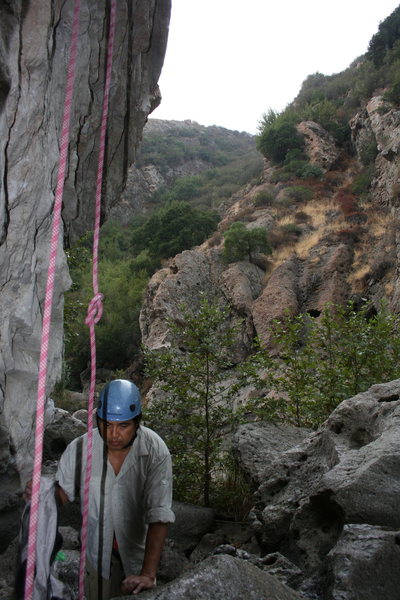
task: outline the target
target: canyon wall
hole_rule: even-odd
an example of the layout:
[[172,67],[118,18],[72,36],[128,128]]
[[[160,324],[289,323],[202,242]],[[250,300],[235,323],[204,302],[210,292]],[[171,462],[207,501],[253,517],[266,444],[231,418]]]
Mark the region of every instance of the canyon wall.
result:
[[[0,5],[0,341],[0,478],[3,491],[10,490],[9,499],[1,502],[12,505],[12,494],[31,471],[38,363],[40,350],[42,307],[46,282],[51,218],[57,174],[60,136],[74,2],[57,0],[7,0]],[[71,134],[63,206],[63,232],[59,246],[50,347],[48,387],[49,393],[60,374],[62,354],[62,328],[63,294],[70,283],[62,242],[71,243],[93,227],[99,135],[107,45],[109,1],[103,0],[82,0],[75,91],[71,121]],[[118,0],[108,129],[104,170],[105,177],[102,210],[104,218],[123,189],[128,168],[133,161],[148,114],[161,102],[158,81],[165,55],[170,15],[170,0]]]

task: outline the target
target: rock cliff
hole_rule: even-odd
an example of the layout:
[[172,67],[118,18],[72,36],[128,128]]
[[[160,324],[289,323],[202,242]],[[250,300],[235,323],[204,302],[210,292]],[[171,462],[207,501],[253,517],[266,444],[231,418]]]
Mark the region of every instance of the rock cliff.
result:
[[[17,0],[0,4],[0,290],[0,474],[2,489],[15,490],[19,485],[16,470],[25,478],[31,469],[32,427],[35,406],[37,374],[41,329],[41,314],[47,268],[47,255],[58,160],[59,139],[73,7],[73,2]],[[121,0],[118,4],[105,168],[103,215],[107,214],[123,188],[128,167],[133,162],[147,116],[161,100],[157,83],[163,62],[168,32],[170,9],[170,0]],[[68,172],[66,176],[63,215],[65,242],[73,241],[92,226],[107,35],[108,3],[104,0],[82,0],[77,71],[72,117]],[[62,316],[63,292],[69,287],[69,277],[60,241],[49,364],[49,391],[59,374],[62,351]]]
[[[305,148],[310,161],[325,171],[321,178],[273,184],[275,168],[266,162],[262,181],[255,186],[248,186],[219,209],[223,216],[219,226],[220,235],[199,246],[176,257],[150,280],[141,317],[143,341],[151,347],[160,345],[165,325],[162,313],[178,315],[180,302],[194,303],[199,291],[203,289],[230,302],[234,313],[245,317],[242,334],[244,354],[254,332],[268,345],[270,325],[273,319],[281,317],[287,308],[293,315],[303,311],[318,316],[327,302],[341,303],[351,298],[367,298],[377,306],[384,297],[394,312],[398,310],[399,280],[397,275],[398,255],[396,236],[398,217],[398,190],[400,178],[399,131],[399,111],[385,104],[381,96],[376,96],[350,122],[355,157],[336,147],[333,140],[320,125],[309,121],[299,124],[298,131],[305,137]],[[251,262],[226,264],[223,260],[223,233],[235,221],[243,221],[247,228],[260,227],[266,228],[273,252],[271,256],[254,256]],[[374,177],[367,199],[352,192],[352,185],[362,172],[365,153],[376,147]],[[306,200],[297,196],[299,189],[308,187],[310,195]],[[196,262],[196,277],[192,277],[193,262]],[[267,198],[263,206],[259,199],[264,194]],[[172,287],[176,287],[174,294],[169,293]]]

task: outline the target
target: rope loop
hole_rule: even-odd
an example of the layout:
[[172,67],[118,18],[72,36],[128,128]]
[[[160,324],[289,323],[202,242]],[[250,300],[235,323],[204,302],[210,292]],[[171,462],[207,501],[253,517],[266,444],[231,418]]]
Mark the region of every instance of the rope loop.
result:
[[85,324],[90,327],[96,325],[100,320],[102,316],[103,312],[103,301],[104,297],[102,293],[98,293],[90,300],[88,307],[87,315],[85,320]]

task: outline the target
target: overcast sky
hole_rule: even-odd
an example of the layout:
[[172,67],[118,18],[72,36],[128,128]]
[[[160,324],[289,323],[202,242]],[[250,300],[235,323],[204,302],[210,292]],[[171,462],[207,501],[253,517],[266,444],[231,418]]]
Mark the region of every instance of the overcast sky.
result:
[[356,58],[366,52],[371,36],[378,31],[379,22],[383,20],[398,6],[399,1],[390,0],[278,0],[172,0],[172,13],[167,51],[163,71],[159,82],[162,95],[162,104],[151,114],[153,118],[182,120],[190,119],[204,125],[215,125],[256,134],[258,121],[269,108],[280,111],[295,98],[306,76],[318,71],[328,75],[342,71]]

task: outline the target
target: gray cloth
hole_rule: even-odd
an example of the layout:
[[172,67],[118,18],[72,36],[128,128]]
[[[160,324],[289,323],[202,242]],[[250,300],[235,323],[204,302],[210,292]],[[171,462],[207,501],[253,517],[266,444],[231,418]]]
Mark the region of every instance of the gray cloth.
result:
[[[54,556],[57,532],[58,515],[54,492],[54,482],[53,478],[42,476],[41,481],[36,546],[36,565],[32,600],[70,600],[71,596],[66,586],[53,575],[51,562]],[[30,503],[27,503],[22,514],[19,536],[19,546],[16,581],[16,596],[18,600],[23,598],[26,567],[30,512]]]
[[[134,574],[137,570],[137,565],[143,561],[147,524],[155,522],[174,522],[174,514],[171,509],[172,499],[172,467],[170,454],[163,440],[151,429],[141,426],[117,476],[107,458],[103,441],[97,429],[93,431],[92,469],[89,496],[87,560],[105,578],[109,578],[114,532],[125,574]],[[70,443],[60,459],[56,479],[71,501],[80,496],[82,504],[86,463],[87,433]]]

